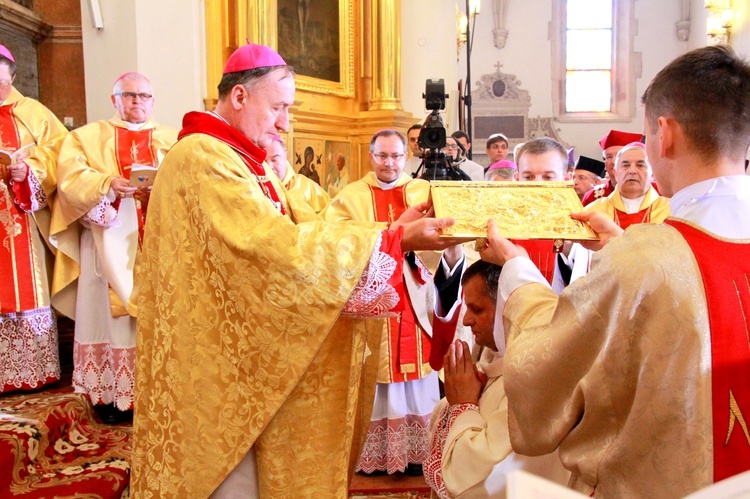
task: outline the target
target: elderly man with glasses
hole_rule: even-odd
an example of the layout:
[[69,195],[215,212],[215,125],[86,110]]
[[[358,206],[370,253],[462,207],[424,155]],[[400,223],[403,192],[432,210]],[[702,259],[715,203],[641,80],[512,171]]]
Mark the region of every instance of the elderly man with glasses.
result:
[[58,187],[59,196],[53,210],[52,233],[58,248],[53,289],[53,302],[58,309],[75,320],[74,365],[73,383],[76,389],[87,393],[104,421],[115,422],[126,417],[133,406],[135,330],[135,311],[127,304],[133,289],[133,267],[143,234],[146,211],[151,187],[143,184],[144,174],[130,173],[136,166],[157,168],[165,154],[177,139],[176,130],[159,125],[151,119],[154,102],[152,86],[148,79],[139,73],[128,72],[115,80],[111,100],[118,113],[113,118],[92,123],[73,131],[64,142],[59,156]]
[[54,200],[56,181],[56,166],[59,149],[68,131],[50,110],[35,100],[22,95],[13,85],[16,74],[16,64],[13,54],[4,46],[0,44],[0,149],[4,150],[0,163],[0,239],[3,243],[0,247],[0,339],[0,393],[36,389],[60,378],[56,318],[50,306],[49,285],[45,262],[50,255],[43,242],[49,234],[49,207]]
[[[460,305],[460,280],[464,265],[463,249],[458,245],[444,250],[434,278],[420,256],[428,260],[427,255],[406,254],[403,270],[403,279],[410,304],[405,310],[384,321],[375,399],[369,427],[357,470],[367,473],[379,472],[421,474],[421,464],[429,455],[428,426],[432,410],[440,398],[437,371],[442,364],[442,356],[454,336]],[[377,132],[371,139],[369,156],[373,171],[342,189],[322,215],[329,221],[384,222],[390,224],[409,208],[427,201],[429,196],[429,182],[414,178],[403,172],[406,159],[406,138],[396,130],[387,129]]]
[[645,145],[640,142],[634,142],[623,147],[616,155],[614,172],[616,183],[613,193],[604,198],[600,198],[586,206],[586,211],[598,211],[603,213],[624,230],[631,225],[643,223],[662,223],[670,214],[669,199],[660,195],[652,185],[653,174],[651,166],[646,155]]

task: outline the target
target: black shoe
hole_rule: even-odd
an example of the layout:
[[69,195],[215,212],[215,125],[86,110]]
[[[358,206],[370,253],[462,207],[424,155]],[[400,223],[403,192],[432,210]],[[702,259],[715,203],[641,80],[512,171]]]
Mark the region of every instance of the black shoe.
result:
[[112,404],[103,404],[99,405],[95,405],[94,409],[97,414],[104,424],[118,424],[132,422],[133,414],[133,410],[123,411],[119,410]]
[[423,476],[423,468],[422,464],[413,463],[409,463],[407,467],[406,468],[404,473],[409,476]]

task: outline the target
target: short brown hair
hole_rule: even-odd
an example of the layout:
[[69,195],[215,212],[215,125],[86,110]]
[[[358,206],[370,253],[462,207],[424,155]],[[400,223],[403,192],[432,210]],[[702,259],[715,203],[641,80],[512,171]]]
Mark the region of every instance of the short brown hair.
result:
[[498,142],[504,142],[508,147],[509,145],[508,139],[504,134],[500,133],[495,133],[497,134],[493,134],[487,139],[486,144],[486,149],[490,149],[490,147],[494,144]]
[[641,98],[645,108],[647,124],[653,134],[657,130],[658,117],[671,117],[679,123],[691,147],[708,160],[714,160],[720,157],[744,158],[750,142],[750,65],[727,46],[716,45],[693,50],[672,61],[656,75]]
[[567,170],[568,164],[568,152],[562,144],[556,140],[549,137],[540,137],[531,140],[523,144],[520,148],[517,155],[514,159],[520,170],[520,162],[523,155],[528,154],[540,155],[550,151],[554,151],[558,152],[561,160],[560,167],[560,173],[564,176]]

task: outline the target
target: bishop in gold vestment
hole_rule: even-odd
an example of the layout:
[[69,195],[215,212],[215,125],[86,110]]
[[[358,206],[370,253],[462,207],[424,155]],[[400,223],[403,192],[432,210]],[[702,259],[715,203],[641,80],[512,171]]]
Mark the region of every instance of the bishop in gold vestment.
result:
[[[130,116],[123,110],[118,110],[118,116],[89,124],[73,131],[62,145],[59,166],[59,197],[53,213],[53,238],[58,247],[52,301],[59,310],[75,320],[74,364],[73,383],[76,390],[87,393],[95,406],[113,404],[121,411],[132,409],[134,394],[135,336],[135,311],[126,309],[133,287],[133,270],[143,231],[147,198],[117,195],[116,182],[129,185],[131,165],[138,164],[157,167],[176,139],[176,130],[160,125],[148,116]],[[150,93],[151,84],[138,76],[126,77],[115,83],[115,94],[122,86],[123,92]],[[154,99],[137,96],[132,98],[120,95],[117,102],[125,104],[151,104]]]
[[15,70],[15,63],[9,51],[0,44],[0,80],[8,82],[0,90],[0,149],[12,153],[25,146],[32,146],[24,154],[26,177],[20,181],[12,181],[10,171],[0,164],[0,393],[24,389],[35,389],[60,378],[56,317],[50,306],[49,276],[52,258],[45,244],[49,234],[49,207],[54,200],[55,192],[57,155],[67,131],[50,110],[35,100],[23,96],[11,85]]
[[[403,306],[403,289],[393,277],[400,274],[403,257],[402,243],[411,240],[412,229],[384,230],[384,224],[325,223],[297,196],[286,197],[279,181],[264,168],[265,150],[278,130],[288,129],[288,110],[294,101],[294,76],[279,55],[266,47],[249,44],[237,50],[227,62],[215,113],[187,113],[177,142],[163,162],[151,196],[142,255],[136,281],[138,321],[132,493],[140,498],[230,496],[234,493],[250,497],[345,497],[372,399],[378,342],[369,343],[373,355],[367,356],[367,330],[358,317],[382,316]],[[416,220],[407,227],[435,227],[433,245],[415,247],[438,249],[437,229],[450,221]]]

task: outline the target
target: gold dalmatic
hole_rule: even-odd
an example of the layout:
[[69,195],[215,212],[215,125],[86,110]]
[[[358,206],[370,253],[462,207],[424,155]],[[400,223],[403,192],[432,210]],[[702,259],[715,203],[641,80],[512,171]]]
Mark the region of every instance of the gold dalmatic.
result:
[[0,106],[0,141],[4,150],[14,152],[24,145],[37,143],[37,148],[25,161],[28,170],[26,179],[20,182],[11,181],[10,173],[5,171],[0,180],[0,283],[0,337],[5,339],[7,348],[0,348],[0,393],[23,389],[35,389],[59,379],[59,365],[56,322],[50,307],[46,260],[47,252],[40,231],[47,228],[36,224],[47,220],[47,201],[54,191],[54,171],[57,151],[65,133],[57,128],[54,116],[36,101],[26,99],[13,89],[5,105]]

